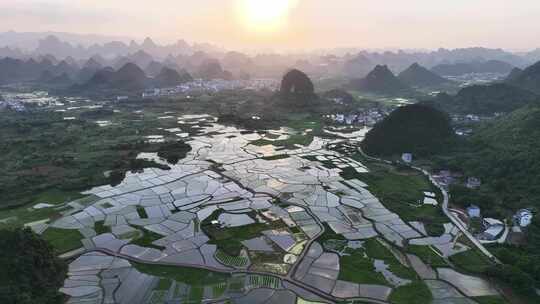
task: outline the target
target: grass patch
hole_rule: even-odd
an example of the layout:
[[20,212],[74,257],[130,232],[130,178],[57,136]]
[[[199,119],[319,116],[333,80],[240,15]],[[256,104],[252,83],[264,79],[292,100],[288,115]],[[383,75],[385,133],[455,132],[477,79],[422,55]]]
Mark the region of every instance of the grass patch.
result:
[[111,231],[111,227],[110,226],[106,226],[104,225],[104,221],[97,221],[99,222],[95,222],[94,226],[94,230],[95,230],[97,235],[108,233],[112,232]]
[[227,254],[223,251],[222,250],[218,250],[215,255],[215,258],[220,262],[225,265],[235,267],[242,267],[247,266],[249,260],[247,257],[241,256],[231,256]]
[[373,264],[373,259],[364,256],[364,249],[358,249],[354,250],[349,250],[350,255],[340,257],[340,271],[338,279],[341,280],[361,284],[369,284],[388,285],[388,283],[381,273],[375,272],[375,268]]
[[503,298],[499,296],[485,296],[481,297],[474,297],[473,300],[479,304],[507,304],[508,302]]
[[85,237],[83,237],[78,230],[72,230],[53,228],[48,228],[41,236],[46,240],[56,249],[58,253],[62,254],[82,247],[81,240]]
[[[12,209],[6,209],[0,211],[0,229],[6,229],[21,228],[26,224],[32,222],[48,219],[55,219],[60,217],[60,209],[52,208],[36,209],[32,209],[31,206],[25,206]],[[66,210],[71,207],[66,206],[64,210]]]
[[327,223],[323,223],[324,228],[324,232],[317,240],[320,244],[324,244],[326,241],[333,240],[346,240],[344,236],[340,234],[335,233],[330,227]]
[[484,256],[475,250],[470,250],[454,255],[449,258],[452,263],[457,267],[463,271],[476,274],[483,273],[492,265],[490,261]]
[[433,236],[435,237],[442,236],[445,232],[445,228],[443,224],[441,223],[425,223],[424,226],[429,236]]
[[189,302],[194,303],[202,303],[202,301],[204,294],[204,287],[202,286],[191,286],[189,298]]
[[240,227],[224,228],[209,226],[203,226],[202,229],[211,239],[209,243],[216,245],[226,253],[232,256],[238,256],[243,248],[242,241],[254,238],[260,236],[263,231],[271,229],[267,224],[257,223]]
[[433,300],[433,296],[427,286],[423,281],[416,281],[410,284],[396,288],[391,294],[389,299],[391,304],[429,304]]
[[[276,221],[268,223],[255,223],[238,227],[233,227],[223,228],[218,225],[213,225],[212,221],[217,220],[224,211],[222,210],[216,210],[215,212],[201,223],[201,228],[210,239],[210,244],[214,244],[225,253],[230,256],[239,256],[241,251],[244,247],[241,242],[247,240],[261,236],[263,231],[274,229],[279,229],[287,226],[281,221]],[[253,218],[255,218],[255,213],[248,214]]]
[[158,240],[164,238],[163,236],[143,228],[142,231],[142,236],[139,237],[131,241],[131,244],[141,246],[141,247],[154,248],[160,250],[166,249],[163,247],[154,245],[153,242]]
[[443,258],[433,251],[433,250],[430,246],[410,245],[407,248],[407,252],[408,252],[417,256],[425,263],[435,268],[442,267],[448,267],[448,265]]
[[[289,149],[297,149],[296,145],[307,146],[311,144],[315,136],[325,136],[322,123],[319,117],[308,115],[289,115],[284,123],[284,126],[295,130],[296,134],[290,134],[288,139],[271,141],[266,139],[262,139],[250,142],[250,144],[261,146],[270,145],[278,147],[283,147]],[[304,132],[309,129],[313,131],[310,132]],[[269,136],[270,139],[275,138],[274,136]]]
[[149,217],[148,216],[144,208],[140,206],[137,206],[136,210],[138,214],[141,219],[145,219]]
[[389,266],[389,270],[400,278],[414,280],[418,279],[416,272],[412,269],[401,264],[389,249],[375,239],[370,239],[364,242],[364,247],[368,256],[374,258],[384,261]]
[[75,191],[64,191],[57,189],[51,189],[40,193],[33,198],[34,203],[46,203],[56,205],[66,202],[78,199],[85,196],[79,192]]
[[366,183],[371,193],[381,200],[385,207],[391,211],[398,214],[404,221],[419,221],[428,225],[436,225],[440,227],[433,226],[433,230],[427,231],[435,234],[440,232],[441,224],[448,222],[447,218],[439,207],[427,205],[422,205],[424,197],[423,191],[428,191],[436,193],[438,202],[442,202],[442,195],[438,189],[420,172],[409,168],[399,167],[366,159],[363,155],[356,153],[352,158],[365,164],[369,169],[369,173],[359,173],[352,169],[345,169],[341,174],[344,179],[359,179]]
[[284,159],[286,159],[290,157],[289,155],[285,154],[280,154],[282,155],[277,155],[265,157],[262,157],[261,159],[269,161]]
[[168,290],[171,286],[171,280],[167,278],[161,278],[159,282],[157,288],[156,286],[156,290]]
[[225,274],[217,273],[201,269],[173,266],[153,265],[137,263],[132,262],[132,264],[139,272],[165,279],[169,279],[191,285],[201,285],[216,284],[226,282],[230,276]]
[[[128,111],[114,113],[110,106],[105,106],[102,110],[81,109],[70,111],[71,115],[81,118],[73,121],[67,121],[63,119],[64,114],[51,111],[33,110],[24,113],[6,112],[0,113],[0,143],[0,166],[3,170],[0,180],[0,184],[4,186],[0,190],[1,201],[0,207],[14,207],[40,203],[57,204],[82,197],[79,192],[93,187],[120,182],[127,171],[143,169],[147,167],[165,168],[164,166],[135,159],[140,152],[160,152],[166,143],[145,143],[145,136],[154,133],[157,127],[170,127],[167,122],[153,119],[149,112],[143,120],[135,121]],[[94,122],[103,118],[116,124],[108,128],[101,128]],[[103,172],[112,172],[106,176]],[[184,153],[186,149],[177,151]]]
[[249,287],[254,289],[256,288],[260,288],[279,289],[281,284],[281,283],[280,279],[272,276],[262,275],[249,275],[247,280],[248,282]]

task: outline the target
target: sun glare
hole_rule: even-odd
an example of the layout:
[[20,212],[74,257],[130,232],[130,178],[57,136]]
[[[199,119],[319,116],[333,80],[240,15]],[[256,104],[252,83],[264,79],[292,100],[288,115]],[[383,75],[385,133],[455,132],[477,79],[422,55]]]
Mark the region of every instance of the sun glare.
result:
[[273,32],[278,30],[285,26],[287,21],[288,15],[293,6],[295,0],[239,0],[240,7],[239,5],[241,15],[249,29],[259,32]]

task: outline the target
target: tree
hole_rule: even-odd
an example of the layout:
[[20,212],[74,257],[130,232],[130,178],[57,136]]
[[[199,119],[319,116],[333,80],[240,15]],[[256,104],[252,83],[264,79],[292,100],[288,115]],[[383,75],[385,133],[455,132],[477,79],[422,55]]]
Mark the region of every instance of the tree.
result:
[[62,286],[67,274],[67,264],[57,257],[51,245],[27,228],[28,229],[4,230],[0,230],[0,266],[2,270],[0,272],[0,303],[9,304],[33,304],[37,303],[50,304],[64,303],[64,297],[58,290]]
[[487,270],[487,275],[498,279],[510,285],[514,291],[524,295],[530,294],[534,293],[534,281],[532,277],[518,268],[514,266],[503,264],[505,265],[501,265],[493,266]]

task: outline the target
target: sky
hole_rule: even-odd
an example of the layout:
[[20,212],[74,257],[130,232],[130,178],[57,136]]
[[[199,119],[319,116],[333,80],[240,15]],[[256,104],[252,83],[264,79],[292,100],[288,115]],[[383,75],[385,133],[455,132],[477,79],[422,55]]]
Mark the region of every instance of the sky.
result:
[[171,42],[181,39],[193,42],[208,42],[231,49],[253,49],[268,48],[278,50],[300,50],[345,47],[370,48],[405,48],[428,49],[480,46],[516,50],[534,49],[540,46],[540,1],[534,0],[200,0],[0,0],[0,31],[36,32],[51,31],[129,36],[140,39],[148,36],[161,43]]

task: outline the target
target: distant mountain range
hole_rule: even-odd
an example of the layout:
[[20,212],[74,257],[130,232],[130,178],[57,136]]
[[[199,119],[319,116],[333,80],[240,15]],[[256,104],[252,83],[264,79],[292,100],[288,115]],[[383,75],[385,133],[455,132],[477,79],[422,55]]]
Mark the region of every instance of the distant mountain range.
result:
[[[146,38],[141,44],[126,37],[121,37],[94,35],[82,35],[63,33],[26,33],[6,32],[0,34],[0,47],[8,47],[13,51],[21,53],[46,54],[52,54],[59,58],[71,57],[79,59],[88,58],[97,54],[107,58],[111,58],[126,55],[141,50],[146,52],[157,58],[163,59],[170,54],[188,54],[200,51],[211,53],[221,52],[225,52],[225,50],[209,44],[189,44],[183,40],[179,40],[175,43],[167,45],[158,45],[150,38]],[[0,52],[0,56],[4,55]]]
[[25,82],[37,80],[42,77],[45,72],[49,73],[52,78],[64,74],[73,75],[78,69],[78,67],[71,65],[64,60],[56,64],[44,57],[42,60],[38,61],[31,59],[25,61],[17,59],[5,58],[0,60],[0,84],[4,84],[21,82]]
[[469,114],[477,114],[490,115],[496,113],[507,113],[528,105],[540,105],[540,61],[522,70],[518,68],[513,68],[507,77],[503,82],[486,85],[476,85],[467,87],[462,89],[454,96],[444,93],[440,94],[435,98],[427,102],[450,113]]
[[472,62],[465,63],[443,64],[437,65],[432,68],[431,71],[439,75],[444,76],[458,76],[466,74],[477,73],[494,73],[507,74],[511,72],[515,67],[509,63],[497,60],[490,60],[486,61]]
[[[464,64],[464,68],[459,73],[469,73],[477,71],[484,72],[489,72],[493,70],[491,61],[495,61],[505,63],[513,67],[524,67],[540,60],[540,50],[536,50],[526,53],[514,53],[498,49],[478,48],[465,48],[449,50],[447,49],[441,49],[429,52],[407,52],[403,51],[391,52],[374,52],[362,51],[355,55],[345,56],[342,72],[347,76],[354,78],[359,78],[364,77],[377,65],[387,65],[389,69],[398,72],[403,71],[413,64],[416,63],[429,69],[442,64],[441,73],[448,66]],[[475,67],[473,66],[488,62],[485,67]],[[501,71],[506,74],[513,68],[507,68]],[[453,73],[448,75],[457,74],[455,70]],[[495,70],[500,72],[500,68]],[[474,67],[467,67],[470,65]]]
[[[148,38],[140,42],[134,41],[127,37],[113,37],[94,35],[81,35],[65,33],[26,33],[6,32],[0,34],[0,58],[7,57],[26,60],[33,58],[38,61],[41,57],[54,58],[59,61],[70,59],[81,65],[90,58],[96,58],[100,64],[118,69],[129,62],[134,62],[150,75],[155,76],[161,69],[155,65],[148,70],[148,65],[153,61],[177,70],[185,69],[192,74],[197,74],[200,65],[207,60],[218,60],[223,70],[231,72],[235,78],[245,79],[251,77],[265,77],[280,78],[283,72],[292,68],[300,69],[312,77],[325,76],[345,76],[351,79],[363,78],[378,65],[386,65],[390,70],[400,73],[415,63],[429,69],[439,66],[433,70],[439,74],[454,75],[461,73],[499,71],[506,73],[512,69],[507,66],[523,68],[540,59],[540,50],[523,53],[514,53],[499,49],[478,48],[444,49],[429,52],[407,51],[380,52],[362,51],[346,54],[339,49],[316,52],[308,52],[292,54],[260,53],[255,55],[226,50],[207,43],[189,43],[181,39],[174,43],[161,45]],[[493,61],[498,62],[500,67],[492,67]]]
[[398,79],[403,83],[412,87],[431,87],[438,86],[444,84],[450,83],[450,81],[430,71],[417,63],[415,63],[398,75]]
[[138,91],[144,90],[150,82],[143,70],[134,63],[128,63],[115,72],[112,68],[105,68],[99,71],[86,83],[79,87],[83,90],[89,90],[93,91],[100,90],[115,90]]
[[395,94],[397,93],[412,90],[408,86],[403,83],[391,72],[387,66],[383,65],[378,65],[364,78],[357,79],[350,81],[349,88],[357,90],[381,94]]
[[85,63],[80,66],[76,63],[70,63],[67,59],[55,64],[48,58],[44,58],[39,61],[31,59],[25,61],[11,58],[0,59],[0,84],[27,83],[36,85],[40,87],[47,87],[56,89],[69,87],[71,91],[123,90],[136,92],[151,87],[169,87],[193,80],[192,76],[185,70],[171,68],[161,64],[148,64],[153,68],[159,67],[159,71],[150,77],[146,74],[144,70],[135,63],[129,61],[117,69],[102,65],[99,58],[91,58]]
[[172,87],[192,80],[192,78],[187,72],[183,71],[182,74],[175,70],[164,66],[159,73],[153,78],[147,77],[146,73],[138,66],[133,63],[128,63],[116,71],[109,67],[104,68],[95,73],[93,77],[89,79],[86,83],[74,86],[70,89],[77,91],[89,92],[110,91],[124,91],[133,93],[138,92],[151,87]]

